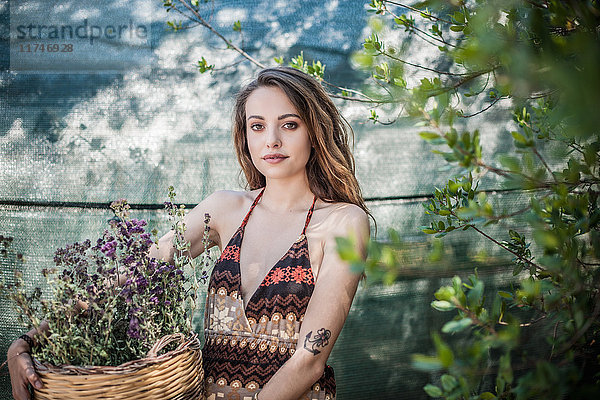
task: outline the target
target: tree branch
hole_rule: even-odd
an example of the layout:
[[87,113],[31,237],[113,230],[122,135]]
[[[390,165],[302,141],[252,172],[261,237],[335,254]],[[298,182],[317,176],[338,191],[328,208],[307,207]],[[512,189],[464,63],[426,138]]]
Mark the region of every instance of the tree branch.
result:
[[[518,325],[521,327],[528,327],[533,325],[541,321],[546,318],[547,318],[547,315],[543,315],[537,319],[530,321],[532,322],[526,323],[522,323]],[[506,326],[510,325],[508,323],[500,320],[500,321],[497,322],[501,325]]]
[[488,217],[488,219],[493,220],[500,220],[514,217],[515,216],[522,214],[530,210],[531,209],[531,205],[530,205],[526,207],[510,214],[506,214],[490,217]]
[[597,322],[597,319],[600,313],[600,294],[597,292],[593,300],[595,304],[592,314],[586,321],[583,325],[567,343],[560,348],[559,353],[562,353],[568,350],[581,338],[594,322]]
[[[376,100],[359,91],[352,89],[347,88],[345,87],[341,87],[326,81],[327,80],[322,80],[323,83],[327,85],[335,88],[339,90],[344,91],[358,95],[363,97],[369,101],[370,102],[377,103],[382,102],[377,100]],[[340,98],[346,98],[348,97],[340,96]]]
[[542,267],[534,263],[530,260],[526,258],[521,256],[512,250],[507,247],[503,245],[495,239],[491,237],[473,225],[471,225],[472,228],[479,233],[497,245],[514,255],[514,256],[541,271],[545,271],[546,270]]
[[537,151],[536,147],[532,147],[532,150],[533,152],[540,160],[556,183],[558,183],[558,182],[555,175],[539,152]]
[[475,324],[486,329],[491,334],[497,337],[497,333],[493,326],[489,324],[483,322],[479,319],[478,318],[474,312],[463,306],[460,303],[457,299],[454,299],[453,304],[460,310],[468,316]]
[[[493,167],[484,163],[484,162],[478,159],[472,154],[467,151],[460,146],[457,146],[458,151],[462,154],[468,156],[473,156],[475,161],[475,165],[476,165],[505,178],[510,178],[511,175],[518,175],[530,181],[535,183],[540,187],[544,187],[548,185],[546,182],[540,181],[522,173],[513,171],[505,170]],[[422,110],[423,115],[433,128],[437,130],[441,136],[447,140],[448,138],[447,134],[441,130],[441,129],[435,121],[431,119],[430,115],[424,110]]]
[[435,90],[430,93],[429,96],[436,96],[445,93],[449,91],[458,89],[459,87],[476,78],[487,73],[494,71],[498,67],[494,67],[487,70],[483,70],[472,73],[464,74],[455,74],[457,75],[466,76],[465,78],[458,81],[451,86],[441,88],[436,91]]
[[197,22],[199,22],[227,44],[230,48],[234,50],[240,54],[252,63],[261,68],[266,68],[266,66],[260,62],[255,59],[243,50],[222,35],[207,22],[203,19],[197,11],[183,0],[178,0],[197,18]]
[[[241,48],[226,38],[221,34],[210,24],[192,7],[183,0],[179,0],[180,3],[184,5],[186,9],[190,11],[196,19],[178,9],[174,4],[170,7],[189,19],[207,28],[216,36],[226,43],[227,47],[237,52],[247,60],[261,68],[266,68],[266,66],[251,56]],[[321,82],[327,85],[364,97],[364,99],[360,99],[355,97],[346,96],[330,93],[330,97],[359,102],[382,104],[387,103],[395,103],[399,101],[381,100],[376,100],[356,90],[340,87],[330,83],[325,80],[321,80]]]
[[411,6],[396,2],[388,0],[381,0],[385,3],[393,4],[410,10],[414,12],[416,12],[420,14],[426,18],[429,18],[437,21],[442,22],[453,25],[466,25],[459,23],[455,23],[451,21],[440,18],[431,14],[418,9]]
[[[456,76],[468,76],[472,73],[454,73],[438,70],[420,65],[412,63],[394,56],[384,51],[379,51],[379,55],[383,55],[389,58],[404,64],[409,65],[414,67],[443,75]],[[482,73],[490,72],[486,71]]]
[[[459,46],[447,42],[442,38],[440,36],[440,38],[433,36],[428,33],[417,27],[413,24],[409,24],[408,26],[404,25],[409,29],[410,32],[411,28],[414,31],[419,32],[424,35],[432,39],[444,44],[455,48],[459,48]],[[400,20],[400,17],[395,14],[388,9],[384,4],[383,6],[385,11],[389,13],[391,15],[396,19]],[[436,44],[432,43],[422,37],[420,38],[426,41],[430,44],[436,46],[438,46]]]
[[481,110],[475,113],[468,115],[461,115],[462,118],[470,118],[480,114],[486,111],[492,107],[499,101],[502,99],[506,99],[509,97],[505,97],[502,96],[498,97],[491,103],[487,106]]

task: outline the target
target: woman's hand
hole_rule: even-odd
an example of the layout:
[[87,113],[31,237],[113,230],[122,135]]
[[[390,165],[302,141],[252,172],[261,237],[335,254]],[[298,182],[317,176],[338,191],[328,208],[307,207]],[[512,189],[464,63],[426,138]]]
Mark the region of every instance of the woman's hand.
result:
[[43,385],[40,377],[36,374],[31,357],[29,353],[29,345],[21,339],[17,339],[10,346],[7,353],[7,360],[11,382],[13,396],[15,400],[28,400],[31,398],[29,393],[28,384],[32,385],[37,389],[41,389]]

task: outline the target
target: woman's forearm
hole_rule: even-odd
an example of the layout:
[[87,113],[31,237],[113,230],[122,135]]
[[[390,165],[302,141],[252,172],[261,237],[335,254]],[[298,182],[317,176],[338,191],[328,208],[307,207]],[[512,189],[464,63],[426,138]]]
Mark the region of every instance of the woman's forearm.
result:
[[148,252],[149,257],[154,258],[165,261],[169,263],[173,262],[174,253],[173,240],[173,231],[170,231],[158,240],[158,244],[153,244],[150,248]]
[[[7,351],[7,355],[9,358],[18,354],[26,352],[30,352],[32,350],[29,344],[29,342],[21,338],[17,338],[19,339],[14,340]],[[31,340],[35,346],[38,342],[36,336],[41,333],[47,332],[49,328],[47,321],[42,321],[40,324],[39,329],[34,328],[27,332],[26,334]]]
[[267,383],[260,392],[258,396],[259,400],[297,400],[322,376],[324,369],[324,365],[320,362],[315,361],[312,354],[299,350],[279,369]]

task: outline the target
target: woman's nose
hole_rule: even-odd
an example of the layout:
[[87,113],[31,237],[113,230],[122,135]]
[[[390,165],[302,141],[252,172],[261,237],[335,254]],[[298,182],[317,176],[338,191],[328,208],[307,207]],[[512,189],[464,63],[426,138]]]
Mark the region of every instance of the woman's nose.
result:
[[281,142],[279,134],[279,131],[275,128],[271,128],[273,127],[267,129],[267,131],[266,144],[268,148],[278,148],[281,146]]

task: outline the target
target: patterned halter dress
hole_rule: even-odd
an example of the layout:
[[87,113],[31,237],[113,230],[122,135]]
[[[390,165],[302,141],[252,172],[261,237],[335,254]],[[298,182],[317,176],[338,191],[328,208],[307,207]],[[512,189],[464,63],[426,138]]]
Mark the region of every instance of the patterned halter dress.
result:
[[[211,274],[208,290],[204,321],[206,342],[203,351],[203,362],[205,370],[207,400],[250,400],[256,391],[261,389],[277,371],[295,352],[299,337],[300,328],[315,285],[308,252],[308,244],[305,232],[313,213],[316,196],[309,210],[302,233],[285,254],[270,270],[248,302],[245,311],[242,297],[240,267],[240,250],[246,225],[250,215],[263,194],[264,188],[256,198],[240,226],[224,249]],[[335,381],[332,367],[327,365],[323,375],[300,399],[335,399]]]

